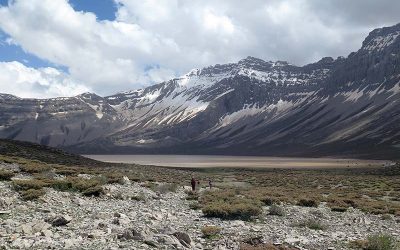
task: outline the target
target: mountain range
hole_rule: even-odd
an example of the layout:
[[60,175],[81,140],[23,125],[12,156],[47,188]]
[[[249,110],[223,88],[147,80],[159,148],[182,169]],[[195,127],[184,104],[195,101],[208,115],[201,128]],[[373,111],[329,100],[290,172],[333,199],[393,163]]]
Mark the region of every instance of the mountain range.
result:
[[364,41],[361,48],[346,57],[333,58],[327,57],[315,63],[299,67],[284,61],[271,62],[252,57],[248,57],[235,63],[219,64],[201,69],[195,69],[184,75],[143,89],[124,92],[104,97],[91,93],[85,93],[74,97],[45,99],[25,99],[6,94],[0,94],[0,138],[34,142],[83,154],[136,154],[140,153],[175,154],[212,154],[290,156],[335,156],[377,158],[399,158],[400,148],[400,24],[373,30]]

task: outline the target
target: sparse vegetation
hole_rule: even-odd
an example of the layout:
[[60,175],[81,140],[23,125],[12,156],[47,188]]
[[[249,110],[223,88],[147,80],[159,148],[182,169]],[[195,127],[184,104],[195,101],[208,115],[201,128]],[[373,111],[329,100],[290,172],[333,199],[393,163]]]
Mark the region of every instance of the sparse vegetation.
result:
[[26,163],[20,166],[21,170],[24,172],[32,174],[35,173],[42,173],[50,170],[52,168],[48,165],[37,161],[33,161],[28,163]]
[[297,205],[307,207],[318,207],[319,203],[319,202],[313,199],[300,199],[297,204]]
[[206,226],[201,229],[201,233],[202,232],[204,238],[211,239],[217,238],[219,235],[222,229],[216,226]]
[[145,201],[146,199],[145,195],[142,193],[135,195],[131,197],[131,200],[141,201]]
[[20,193],[22,199],[25,200],[35,200],[44,195],[45,195],[46,192],[42,189],[30,189],[26,190],[22,190]]
[[14,188],[18,191],[20,191],[33,190],[31,189],[37,190],[41,189],[47,185],[46,183],[40,180],[33,179],[30,179],[26,180],[13,180],[13,184]]
[[236,195],[235,191],[231,190],[226,191],[211,191],[207,192],[201,197],[200,202],[202,206],[202,211],[205,216],[210,217],[215,217],[225,219],[239,219],[248,220],[255,216],[257,216],[262,213],[262,209],[261,202],[256,200],[251,200],[242,196]]
[[285,213],[284,209],[280,206],[273,204],[269,209],[269,215],[284,216],[285,214]]
[[375,234],[377,235],[372,235],[367,238],[368,239],[362,240],[358,240],[350,242],[350,247],[354,249],[369,250],[395,250],[399,249],[400,245],[398,241],[392,236],[387,234]]
[[324,230],[326,229],[326,225],[324,224],[319,220],[314,218],[310,218],[310,219],[305,220],[299,223],[297,226],[302,227],[306,227],[313,230]]
[[187,195],[186,199],[189,200],[198,200],[199,198],[199,194],[196,192],[190,190],[190,191],[185,192],[187,193]]
[[153,190],[156,192],[163,194],[170,192],[176,192],[178,185],[174,183],[163,183],[165,184],[160,184],[154,187]]
[[8,170],[0,169],[0,181],[6,181],[11,180],[11,179],[14,175],[14,173],[13,172]]
[[93,186],[86,189],[82,191],[82,194],[85,196],[96,196],[96,197],[101,195],[103,192],[103,188],[101,186],[97,185],[95,186]]
[[189,204],[189,207],[194,210],[198,210],[202,208],[202,206],[197,202],[193,202]]

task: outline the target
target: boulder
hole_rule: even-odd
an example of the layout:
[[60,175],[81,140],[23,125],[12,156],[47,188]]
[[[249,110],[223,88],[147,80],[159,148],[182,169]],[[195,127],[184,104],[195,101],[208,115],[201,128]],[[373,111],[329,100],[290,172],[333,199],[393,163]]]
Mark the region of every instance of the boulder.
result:
[[191,246],[191,242],[192,242],[190,237],[187,233],[181,232],[176,232],[172,234],[174,235],[172,236],[175,236],[179,241],[182,245],[189,248]]
[[73,219],[69,216],[68,215],[64,216],[57,216],[53,218],[47,220],[47,222],[50,222],[53,227],[55,227],[64,226],[68,224]]

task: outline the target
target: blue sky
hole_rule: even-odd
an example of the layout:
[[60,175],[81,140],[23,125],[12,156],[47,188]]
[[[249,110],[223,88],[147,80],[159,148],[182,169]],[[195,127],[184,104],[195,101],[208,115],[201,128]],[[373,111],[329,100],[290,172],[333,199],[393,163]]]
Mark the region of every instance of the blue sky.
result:
[[[37,68],[42,67],[53,67],[64,71],[68,71],[68,68],[61,65],[58,65],[42,59],[32,54],[28,53],[23,50],[21,46],[16,45],[7,43],[9,36],[0,29],[0,61],[4,61],[6,62],[13,61],[17,61],[21,62],[25,65],[31,67]],[[91,12],[96,14],[98,20],[114,20],[117,7],[116,3],[112,0],[69,0],[69,2],[73,8],[77,11]],[[8,0],[0,0],[0,5],[7,6],[8,4]]]
[[103,96],[123,91],[141,88],[180,76],[195,68],[200,68],[215,64],[231,63],[250,56],[272,61],[284,60],[296,65],[312,63],[323,57],[347,56],[351,52],[359,49],[364,38],[375,28],[393,25],[400,22],[399,14],[400,0],[267,0],[219,0],[80,0],[0,0],[0,93],[8,93],[23,97],[40,97],[73,96],[89,90]]

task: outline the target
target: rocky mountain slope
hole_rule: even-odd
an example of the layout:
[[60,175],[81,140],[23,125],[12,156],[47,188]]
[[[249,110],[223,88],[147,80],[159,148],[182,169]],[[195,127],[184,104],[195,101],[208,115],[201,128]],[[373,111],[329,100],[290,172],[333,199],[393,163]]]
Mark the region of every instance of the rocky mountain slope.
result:
[[90,93],[70,98],[60,98],[44,100],[24,99],[8,95],[0,95],[0,137],[28,141],[65,148],[71,151],[89,153],[179,153],[202,154],[283,155],[319,156],[332,155],[381,158],[398,156],[400,149],[400,105],[398,101],[400,96],[400,24],[394,26],[377,29],[371,32],[357,52],[352,53],[346,58],[324,58],[318,62],[300,67],[284,62],[272,62],[250,57],[233,63],[192,70],[184,76],[139,90],[125,92],[103,98]]

